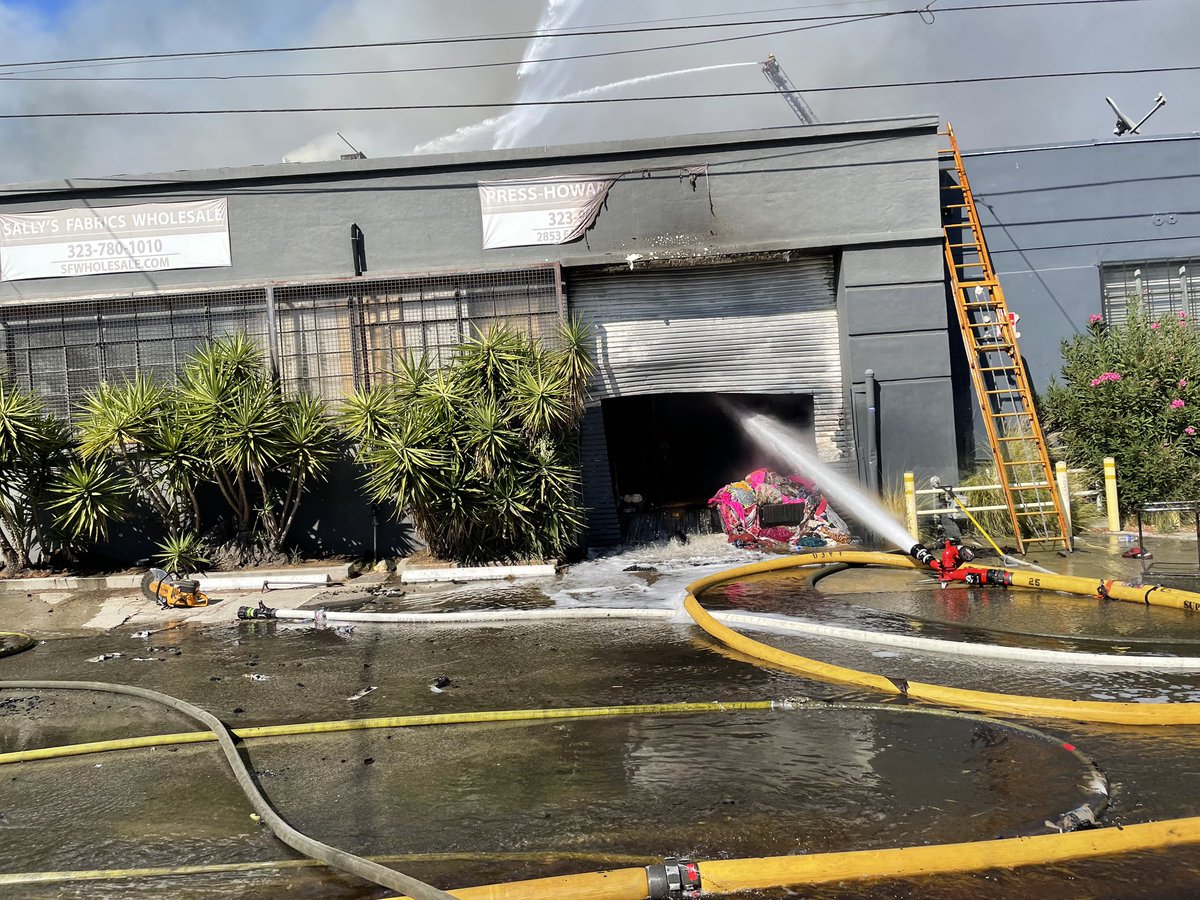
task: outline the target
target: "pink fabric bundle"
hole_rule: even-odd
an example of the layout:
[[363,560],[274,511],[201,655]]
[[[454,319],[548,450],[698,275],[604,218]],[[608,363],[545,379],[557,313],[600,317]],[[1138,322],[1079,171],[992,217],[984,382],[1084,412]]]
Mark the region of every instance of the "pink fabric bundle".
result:
[[[850,535],[847,526],[828,505],[827,501],[813,483],[797,475],[783,476],[765,469],[757,469],[742,480],[726,485],[708,502],[717,509],[723,528],[731,543],[777,552],[786,552],[805,547],[816,547],[849,543]],[[805,504],[805,511],[799,516],[800,524],[762,527],[759,523],[759,509],[762,505]]]

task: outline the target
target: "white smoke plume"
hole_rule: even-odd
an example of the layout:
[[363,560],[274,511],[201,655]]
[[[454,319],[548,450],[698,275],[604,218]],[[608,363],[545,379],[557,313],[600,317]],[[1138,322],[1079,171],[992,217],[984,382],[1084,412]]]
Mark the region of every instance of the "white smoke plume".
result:
[[[720,68],[763,59],[772,51],[798,88],[1037,72],[1191,64],[1200,4],[1187,0],[963,13],[943,11],[965,0],[940,0],[932,24],[903,16],[705,46],[559,62],[534,62],[550,57],[671,44],[789,27],[774,26],[398,48],[380,48],[82,67],[38,72],[1,67],[0,114],[105,110],[497,102],[578,97],[607,84],[603,96],[769,90],[770,86],[754,66]],[[413,152],[563,144],[795,124],[791,111],[777,96],[733,99],[496,110],[452,110],[160,118],[8,120],[0,131],[0,182],[272,163],[287,159],[335,158],[347,150],[336,131],[372,158]],[[912,7],[906,0],[808,0],[788,6],[775,0],[503,0],[277,0],[162,3],[154,0],[0,0],[0,41],[7,63],[42,59],[251,47],[369,42],[608,25],[674,18],[687,25],[705,20],[866,13]],[[1145,129],[1149,133],[1191,132],[1200,118],[1200,93],[1190,89],[1190,72],[974,85],[958,84],[875,91],[805,94],[808,103],[823,121],[933,113],[953,122],[965,147],[1012,145],[1108,137],[1113,124],[1103,96],[1107,94],[1138,119],[1161,89],[1170,100]],[[13,76],[66,77],[304,72],[478,63],[512,62],[496,68],[386,75],[195,82],[16,81]]]

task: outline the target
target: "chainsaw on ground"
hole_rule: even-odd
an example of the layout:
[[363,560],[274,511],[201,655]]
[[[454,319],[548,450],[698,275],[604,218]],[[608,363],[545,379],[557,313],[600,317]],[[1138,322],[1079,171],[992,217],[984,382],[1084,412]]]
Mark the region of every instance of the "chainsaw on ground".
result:
[[162,608],[186,608],[209,605],[209,596],[199,591],[199,582],[195,579],[178,578],[159,568],[151,568],[143,577],[141,581],[142,592],[147,598],[156,601]]

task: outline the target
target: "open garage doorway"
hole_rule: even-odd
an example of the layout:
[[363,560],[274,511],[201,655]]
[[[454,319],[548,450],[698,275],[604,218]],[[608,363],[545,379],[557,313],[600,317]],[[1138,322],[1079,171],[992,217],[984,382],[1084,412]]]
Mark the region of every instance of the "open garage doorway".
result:
[[622,541],[633,543],[721,530],[719,524],[707,506],[707,501],[724,485],[771,461],[746,437],[731,414],[730,408],[771,415],[792,427],[812,435],[814,403],[810,394],[662,393],[604,399],[602,404],[606,441]]

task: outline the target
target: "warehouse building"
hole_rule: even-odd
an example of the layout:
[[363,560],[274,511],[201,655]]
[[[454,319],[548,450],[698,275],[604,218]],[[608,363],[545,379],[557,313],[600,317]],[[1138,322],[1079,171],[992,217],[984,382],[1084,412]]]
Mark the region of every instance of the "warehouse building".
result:
[[[949,327],[940,220],[937,119],[912,118],[457,155],[279,165],[6,186],[0,199],[0,365],[63,416],[98,382],[148,370],[168,376],[199,341],[240,328],[268,348],[286,390],[311,392],[332,400],[386,377],[396,353],[425,352],[444,362],[469,331],[503,320],[533,335],[551,335],[560,317],[576,313],[593,323],[598,371],[584,429],[584,484],[592,546],[619,541],[618,498],[636,493],[658,508],[701,506],[719,485],[743,473],[750,456],[719,397],[734,394],[744,408],[772,412],[807,430],[822,459],[860,474],[877,457],[885,480],[909,469],[954,480],[970,431],[958,331]],[[328,549],[355,552],[370,518],[365,501],[347,500],[350,472],[328,488],[339,503],[312,503],[302,531]],[[877,430],[867,428],[869,408],[877,406]],[[878,392],[867,402],[868,369]]]
[[1100,315],[1110,322],[1121,322],[1130,301],[1135,299],[1156,317],[1182,314],[1200,320],[1200,134],[1186,134],[974,151],[963,155],[994,264],[1012,310],[1020,314],[1021,349],[1036,387],[1043,389],[1061,368],[1060,341],[1086,328],[1091,315]]

